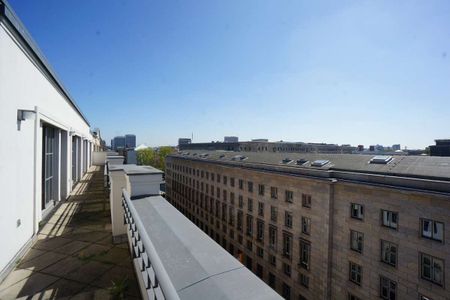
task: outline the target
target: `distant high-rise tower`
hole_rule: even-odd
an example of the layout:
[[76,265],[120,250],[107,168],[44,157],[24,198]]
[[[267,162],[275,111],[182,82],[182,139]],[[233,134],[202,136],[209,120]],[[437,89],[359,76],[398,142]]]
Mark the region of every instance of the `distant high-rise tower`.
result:
[[125,148],[135,148],[136,146],[136,136],[132,134],[126,134],[125,137]]
[[125,137],[123,136],[118,136],[114,137],[114,142],[113,140],[114,146],[113,150],[124,149],[125,147]]

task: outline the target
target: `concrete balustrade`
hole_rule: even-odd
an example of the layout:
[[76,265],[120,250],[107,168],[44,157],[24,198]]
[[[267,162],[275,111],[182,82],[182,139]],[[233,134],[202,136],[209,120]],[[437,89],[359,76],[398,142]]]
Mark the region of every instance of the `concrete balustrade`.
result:
[[159,191],[163,172],[150,166],[139,166],[132,164],[128,165],[120,164],[112,164],[107,166],[109,169],[108,174],[110,186],[110,202],[112,226],[113,242],[118,243],[123,242],[127,239],[126,234],[126,228],[123,221],[123,217],[124,213],[122,205],[122,189],[126,188],[131,198],[153,195],[159,195]]

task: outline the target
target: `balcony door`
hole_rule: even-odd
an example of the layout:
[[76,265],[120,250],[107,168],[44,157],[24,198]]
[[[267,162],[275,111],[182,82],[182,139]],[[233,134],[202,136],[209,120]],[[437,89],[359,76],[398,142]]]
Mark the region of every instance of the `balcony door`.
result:
[[43,210],[54,204],[53,203],[56,187],[56,162],[57,158],[56,139],[55,128],[48,126],[43,125],[43,142],[42,175],[43,180],[42,183],[42,208]]

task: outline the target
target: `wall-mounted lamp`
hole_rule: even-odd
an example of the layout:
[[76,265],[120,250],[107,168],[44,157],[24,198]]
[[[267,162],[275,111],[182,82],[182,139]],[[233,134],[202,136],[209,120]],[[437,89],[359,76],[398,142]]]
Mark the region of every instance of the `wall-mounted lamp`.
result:
[[21,122],[26,120],[33,119],[34,119],[35,115],[36,115],[36,111],[32,110],[28,110],[18,109],[17,112],[17,127],[20,132],[21,126]]
[[75,133],[76,132],[72,130],[70,131],[69,132],[69,136],[73,136]]

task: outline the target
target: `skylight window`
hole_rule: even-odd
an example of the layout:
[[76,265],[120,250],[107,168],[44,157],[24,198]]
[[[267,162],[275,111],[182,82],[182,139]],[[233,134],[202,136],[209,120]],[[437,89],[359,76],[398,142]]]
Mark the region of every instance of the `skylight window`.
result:
[[316,161],[312,162],[311,166],[318,167],[322,167],[326,165],[331,161],[328,160],[314,160]]
[[283,165],[284,164],[288,164],[292,162],[293,161],[289,158],[286,158],[282,160]]
[[307,163],[309,161],[307,160],[302,158],[302,159],[297,160],[296,163],[298,165],[303,165]]
[[374,164],[386,164],[393,160],[393,158],[392,156],[388,156],[380,155],[378,156],[374,156],[369,162],[369,163]]
[[247,159],[247,157],[242,155],[235,155],[237,156],[233,156],[231,160],[236,161],[241,161]]

